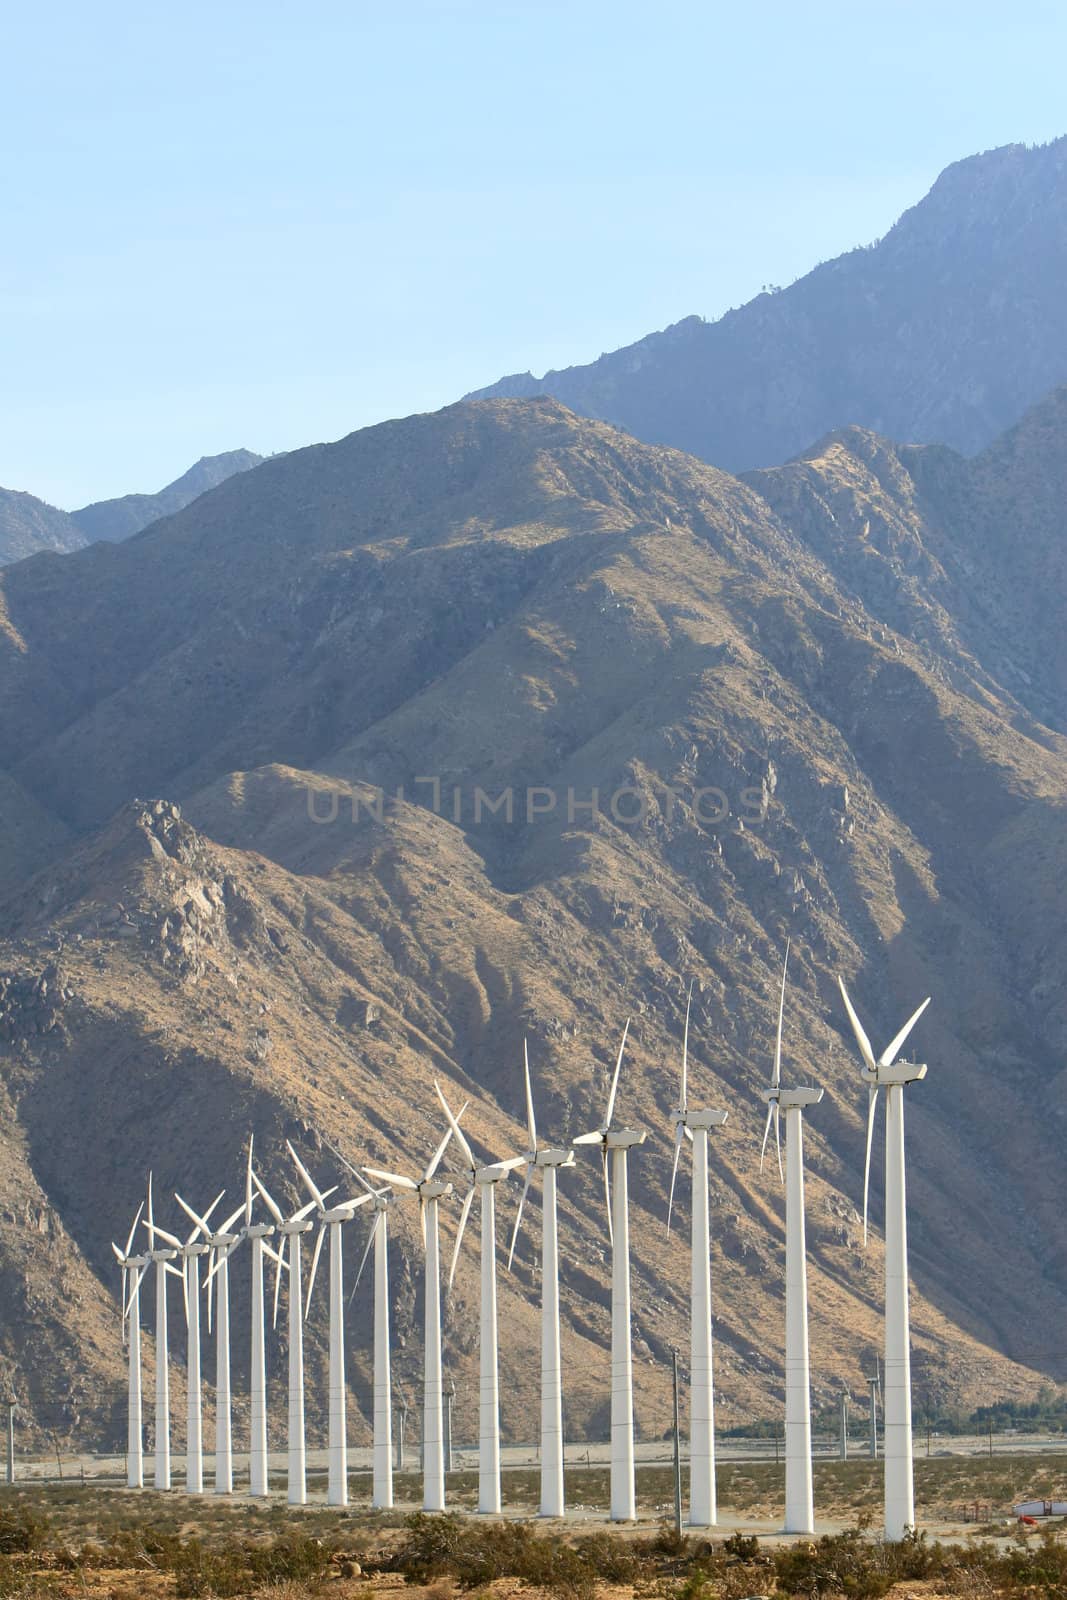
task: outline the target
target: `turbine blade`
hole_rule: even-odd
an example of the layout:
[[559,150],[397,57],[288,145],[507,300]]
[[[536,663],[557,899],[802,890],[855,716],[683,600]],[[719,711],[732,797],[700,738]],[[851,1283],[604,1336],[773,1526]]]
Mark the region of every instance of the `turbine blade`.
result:
[[417,1192],[419,1186],[417,1182],[405,1176],[385,1171],[368,1166],[363,1171],[384,1182],[405,1191]]
[[[423,1182],[428,1181],[434,1176],[452,1136],[452,1129],[450,1125],[444,1137],[438,1147],[424,1175]],[[464,1103],[454,1120],[458,1125],[468,1107],[469,1101]]]
[[419,1200],[419,1215],[421,1240],[424,1256],[427,1248],[427,1232],[426,1223],[425,1204],[420,1191]]
[[[127,1285],[129,1273],[129,1269],[123,1264],[121,1276],[120,1308],[122,1312],[120,1316],[121,1344],[124,1349],[127,1342],[127,1331],[125,1309],[127,1294]],[[117,1251],[117,1245],[112,1247]]]
[[243,1215],[245,1210],[245,1206],[243,1202],[237,1209],[219,1225],[218,1233],[227,1234]]
[[503,1171],[508,1172],[515,1170],[526,1163],[526,1157],[522,1156],[516,1156],[516,1157],[504,1159],[491,1164],[499,1168]]
[[524,1065],[527,1124],[529,1143],[528,1148],[532,1153],[537,1151],[537,1139],[536,1122],[532,1094],[527,1041],[524,1036]]
[[309,1276],[305,1305],[305,1321],[309,1313],[311,1297],[318,1265],[326,1230],[326,1224],[321,1224],[317,1236]]
[[190,1235],[189,1242],[191,1243],[197,1230],[206,1236],[210,1236],[210,1227],[206,1218],[194,1210],[182,1197],[179,1193],[175,1192],[174,1197],[179,1205],[189,1218],[195,1224],[194,1233]]
[[927,997],[886,1047],[879,1058],[878,1063],[879,1067],[887,1067],[892,1064],[914,1026],[930,1003],[931,997]]
[[131,1227],[124,1255],[129,1256],[132,1248],[138,1224],[144,1208],[144,1202],[142,1201],[138,1209]]
[[384,1214],[380,1212],[376,1214],[374,1223],[369,1231],[368,1237],[356,1276],[349,1304],[353,1298],[360,1281],[379,1225]]
[[765,1156],[772,1124],[774,1106],[772,1102],[768,1107],[760,1157],[760,1168],[761,1174],[764,1169]]
[[154,1225],[153,1196],[153,1174],[149,1170],[148,1177],[147,1204],[147,1225],[151,1236]]
[[777,1162],[780,1180],[784,1185],[785,1177],[783,1164],[780,1131],[780,1106],[776,1104],[774,1108],[774,1124]]
[[866,1068],[873,1074],[876,1070],[876,1065],[871,1045],[868,1037],[852,1004],[844,985],[843,981],[839,976],[838,981],[841,994]]
[[317,1208],[318,1202],[312,1199],[294,1213],[291,1221],[301,1221]]
[[128,1317],[131,1311],[134,1299],[146,1272],[147,1268],[143,1267],[136,1270],[136,1274],[133,1285],[129,1290],[127,1302],[124,1309],[124,1317]]
[[512,1234],[508,1260],[508,1271],[511,1271],[516,1244],[524,1208],[532,1177],[532,1165],[527,1165],[526,1177],[520,1199]]
[[623,1033],[609,1094],[606,1117],[603,1126],[605,1130],[611,1127],[621,1068],[628,1031],[631,1019],[627,1018]]
[[772,1083],[772,1088],[781,1088],[781,1058],[783,1026],[787,971],[790,946],[790,942],[787,938],[782,974],[773,1074]]
[[472,1184],[464,1200],[459,1222],[448,1281],[448,1292],[451,1292],[454,1281],[461,1245],[474,1197],[476,1187]]
[[313,1196],[320,1208],[325,1209],[323,1195],[316,1185],[291,1143],[287,1140],[287,1148],[309,1193]]
[[188,1258],[183,1256],[182,1261],[182,1284],[184,1313],[186,1326],[188,1329],[190,1312],[188,1286]]
[[435,1078],[434,1087],[438,1098],[445,1112],[452,1133],[456,1138],[472,1172],[475,1170],[475,1161],[469,1144],[450,1108],[437,1080]]
[[870,1084],[868,1091],[868,1107],[866,1149],[864,1177],[863,1224],[863,1241],[865,1248],[868,1240],[868,1207],[869,1183],[875,1115],[878,1091],[878,1084]]
[[572,1146],[599,1144],[603,1143],[603,1130],[596,1130],[574,1137],[571,1141]]
[[263,1200],[276,1223],[280,1225],[285,1221],[281,1210],[269,1193],[257,1174],[253,1171],[253,1181],[257,1191]]
[[688,992],[683,1039],[683,1051],[681,1077],[681,1086],[680,1109],[684,1112],[687,1108],[687,1063],[690,1016],[693,987],[693,980],[691,980]]
[[[205,1286],[207,1293],[207,1329],[209,1336],[212,1331],[214,1292],[214,1281],[210,1263],[209,1265],[209,1275]],[[211,1261],[215,1259],[216,1251],[210,1251]]]
[[126,1269],[126,1258],[129,1254],[128,1250],[125,1255],[116,1242],[112,1241],[111,1247],[117,1260],[125,1273]]
[[682,1145],[684,1141],[683,1125],[680,1121],[676,1126],[674,1145],[674,1155],[667,1216],[667,1233],[669,1237],[673,1205],[673,1199]]
[[245,1210],[245,1225],[250,1227],[252,1218],[253,1192],[253,1170],[252,1166],[254,1133],[250,1133],[247,1158],[246,1177]]
[[602,1166],[607,1212],[609,1242],[613,1249],[613,1226],[611,1202],[611,1192],[609,1158],[606,1143],[602,1148]]
[[273,1316],[272,1327],[277,1328],[281,1278],[288,1236],[283,1234],[282,1241],[278,1255],[275,1276],[273,1303]]
[[182,1246],[182,1241],[176,1236],[157,1225],[153,1225],[146,1222],[144,1225],[149,1229],[153,1236],[153,1243],[156,1235],[174,1248],[181,1250]]

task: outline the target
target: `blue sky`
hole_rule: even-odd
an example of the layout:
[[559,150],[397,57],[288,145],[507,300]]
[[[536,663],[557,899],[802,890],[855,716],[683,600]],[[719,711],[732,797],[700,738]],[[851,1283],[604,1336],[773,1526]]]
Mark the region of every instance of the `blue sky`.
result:
[[433,0],[353,3],[85,4],[4,7],[0,152],[4,235],[0,258],[0,482],[69,507],[112,494],[159,488],[201,455],[243,445],[266,453],[337,436],[386,417],[435,408],[506,372],[585,361],[695,311],[710,318],[850,247],[881,235],[951,160],[1010,141],[1042,142],[1067,131],[1062,75],[1067,53],[1067,10],[1062,4],[804,0],[757,4]]

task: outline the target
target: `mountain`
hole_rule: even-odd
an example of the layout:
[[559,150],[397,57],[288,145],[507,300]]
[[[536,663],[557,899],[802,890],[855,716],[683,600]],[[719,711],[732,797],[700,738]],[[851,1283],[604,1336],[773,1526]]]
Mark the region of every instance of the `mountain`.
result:
[[472,397],[554,395],[580,414],[605,419],[647,441],[676,446],[733,472],[780,463],[828,432],[853,423],[901,441],[946,444],[967,454],[983,448],[1052,388],[1067,381],[1067,307],[1059,289],[1067,272],[1067,136],[1042,147],[1012,145],[960,161],[942,173],[927,196],[875,243],[822,264],[786,289],[765,293],[709,324],[695,315],[598,360],[533,379],[529,372],[504,379]]
[[44,502],[27,493],[0,488],[0,565],[15,561],[41,550],[67,552],[78,548],[86,542],[78,526],[67,513]]
[[200,459],[187,472],[155,494],[133,494],[88,505],[71,513],[71,518],[82,531],[86,543],[102,540],[118,541],[128,538],[160,518],[178,512],[199,496],[234,474],[246,471],[260,463],[263,458],[244,448]]
[[[0,834],[0,1083],[6,1200],[0,1208],[0,1349],[30,1426],[84,1442],[120,1436],[122,1396],[110,1239],[123,1238],[151,1163],[159,1195],[233,1188],[250,1128],[273,1192],[294,1197],[287,1136],[327,1181],[342,1181],[332,1150],[401,1171],[423,1162],[440,1134],[433,1078],[461,1100],[480,1155],[523,1149],[522,1044],[528,1038],[540,1127],[560,1142],[598,1122],[623,1021],[632,1017],[619,1109],[650,1136],[631,1164],[637,1414],[644,1437],[669,1426],[669,1347],[685,1344],[688,1285],[685,1188],[670,1241],[663,1232],[686,988],[694,980],[691,1095],[730,1112],[713,1156],[717,1370],[722,1421],[772,1414],[782,1397],[783,1195],[773,1161],[761,1174],[758,1149],[783,947],[792,940],[784,1075],[827,1087],[808,1124],[813,1381],[817,1405],[863,1377],[879,1344],[880,1242],[860,1239],[865,1097],[835,982],[842,972],[878,1045],[931,993],[914,1045],[931,1070],[907,1098],[917,1403],[1033,1394],[1043,1377],[1065,1377],[1058,1331],[1067,1313],[1067,1221],[1058,1203],[1067,1012],[1060,889],[1067,866],[1067,738],[1053,674],[1024,681],[1044,643],[1016,636],[1040,607],[1023,586],[1041,580],[1049,617],[1064,612],[1061,482],[1067,461],[1067,401],[1057,394],[974,461],[843,429],[789,465],[742,480],[544,400],[465,403],[283,456],[230,479],[132,541],[19,564],[0,573],[0,768],[21,832]],[[570,1435],[604,1436],[608,1390],[608,1257],[598,1162],[582,1158],[560,1183],[564,1342]],[[517,1440],[536,1436],[537,1281],[530,1239],[500,1289],[505,1430]],[[461,1439],[476,1436],[476,1253],[465,1246],[445,1327]],[[417,1223],[399,1202],[394,1239],[397,1381],[417,1400],[421,1301]],[[370,1294],[360,1289],[349,1329],[354,1438],[368,1433]],[[323,1428],[324,1306],[308,1322],[312,1429]],[[284,1332],[272,1349],[272,1408],[283,1416]],[[980,591],[995,571],[1009,586],[1002,617]],[[238,1327],[247,1305],[246,1269],[235,1264]]]

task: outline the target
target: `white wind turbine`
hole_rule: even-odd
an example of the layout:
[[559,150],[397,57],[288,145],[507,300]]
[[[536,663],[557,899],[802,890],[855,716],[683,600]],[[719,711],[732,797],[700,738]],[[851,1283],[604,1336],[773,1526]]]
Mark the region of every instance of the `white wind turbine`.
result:
[[[222,1190],[202,1217],[195,1217],[193,1228],[185,1241],[157,1226],[155,1232],[181,1256],[184,1311],[187,1330],[187,1421],[186,1444],[186,1493],[203,1493],[202,1412],[199,1284],[199,1258],[208,1252],[209,1247],[202,1235],[210,1236],[209,1218],[223,1197]],[[189,1209],[178,1194],[174,1197],[189,1215]]]
[[168,1491],[171,1486],[169,1367],[167,1281],[168,1275],[181,1276],[171,1264],[178,1252],[173,1246],[157,1246],[156,1237],[160,1231],[154,1221],[152,1173],[148,1173],[147,1218],[141,1222],[149,1233],[149,1256],[155,1267],[156,1307],[155,1438],[154,1461],[154,1487]]
[[132,1256],[133,1243],[144,1206],[143,1201],[137,1210],[124,1250],[112,1241],[112,1248],[121,1268],[121,1306],[123,1343],[128,1343],[128,1426],[127,1449],[127,1487],[143,1488],[143,1440],[140,1306],[140,1284],[151,1259],[150,1254]]
[[823,1098],[822,1088],[802,1087],[786,1090],[781,1087],[781,1053],[786,977],[789,949],[787,945],[783,969],[772,1086],[764,1096],[769,1108],[761,1156],[762,1169],[772,1117],[778,1139],[778,1112],[786,1112],[786,1354],[786,1437],[785,1532],[810,1534],[814,1529],[812,1476],[808,1316],[804,1200],[803,1111]]
[[645,1132],[613,1125],[614,1109],[629,1023],[627,1019],[611,1084],[604,1121],[598,1129],[574,1138],[573,1145],[601,1145],[609,1234],[612,1247],[611,1439],[610,1514],[612,1521],[633,1521],[636,1515],[633,1416],[630,1267],[627,1158],[629,1149],[645,1142]]
[[[420,1180],[366,1166],[365,1173],[402,1191],[416,1194],[419,1200],[420,1220],[425,1256],[424,1327],[423,1470],[424,1511],[439,1511],[445,1509],[445,1483],[443,1441],[443,1397],[441,1345],[440,1252],[438,1206],[440,1199],[452,1192],[452,1183],[434,1176],[453,1133],[450,1125]],[[458,1123],[467,1109],[466,1103],[455,1119]]]
[[341,1227],[352,1220],[355,1211],[373,1197],[370,1193],[363,1193],[327,1208],[328,1195],[317,1187],[291,1144],[287,1142],[287,1147],[318,1213],[319,1227],[308,1282],[307,1303],[309,1307],[323,1241],[328,1230],[330,1243],[329,1333],[329,1374],[328,1505],[347,1505],[348,1495],[347,1466],[346,1393],[344,1343],[343,1250]]
[[[243,1203],[212,1232],[209,1224],[206,1239],[209,1249],[210,1264],[206,1279],[208,1333],[212,1331],[213,1309],[215,1305],[216,1371],[216,1428],[214,1488],[216,1494],[230,1494],[233,1488],[232,1443],[232,1400],[230,1358],[230,1339],[229,1258],[242,1240],[242,1234],[231,1231],[245,1213],[247,1204]],[[186,1204],[181,1202],[192,1220],[200,1220]]]
[[541,1410],[541,1489],[540,1516],[563,1517],[565,1510],[564,1447],[562,1412],[562,1367],[560,1333],[558,1247],[557,1169],[574,1165],[573,1151],[538,1145],[527,1046],[524,1039],[524,1067],[528,1147],[521,1160],[527,1170],[512,1235],[508,1266],[510,1271],[533,1170],[539,1167],[543,1173],[542,1227]]
[[[253,1136],[250,1135],[247,1161],[244,1236],[249,1240],[251,1253],[251,1334],[249,1494],[263,1498],[269,1494],[269,1469],[267,1423],[267,1398],[263,1256],[268,1255],[280,1269],[280,1257],[266,1241],[275,1231],[274,1221],[254,1223],[252,1219],[255,1192],[263,1196],[266,1192],[256,1178],[253,1167]],[[272,1201],[269,1208],[272,1217],[281,1212]]]
[[909,1307],[904,1128],[904,1085],[925,1078],[927,1065],[895,1060],[910,1032],[931,1001],[924,1000],[876,1060],[867,1035],[839,977],[841,993],[863,1061],[862,1076],[868,1087],[868,1107],[863,1216],[864,1243],[867,1238],[869,1173],[878,1089],[884,1086],[887,1092],[885,1160],[885,1383],[883,1409],[884,1453],[885,1539],[898,1542],[915,1523],[912,1445]]
[[372,1509],[388,1509],[393,1507],[393,1461],[388,1259],[388,1209],[393,1197],[384,1189],[375,1189],[368,1185],[362,1175],[340,1156],[347,1169],[370,1190],[374,1217],[350,1299],[355,1295],[372,1246],[374,1250],[373,1440]]
[[469,1173],[469,1185],[464,1200],[456,1236],[448,1285],[451,1291],[463,1236],[476,1190],[481,1193],[481,1256],[479,1418],[479,1513],[499,1513],[501,1509],[499,1415],[495,1192],[497,1183],[523,1162],[523,1157],[511,1158],[479,1167],[470,1146],[437,1081],[434,1086]]
[[[315,1227],[309,1216],[319,1203],[314,1199],[284,1218],[256,1174],[252,1174],[257,1190],[275,1217],[281,1243],[278,1254],[275,1282],[273,1325],[277,1325],[280,1284],[283,1269],[289,1272],[288,1331],[287,1497],[290,1504],[306,1505],[306,1445],[304,1391],[303,1324],[305,1314],[302,1285],[302,1253],[301,1236]],[[331,1189],[323,1194],[324,1199],[335,1191]],[[284,1260],[288,1246],[289,1261]]]
[[692,987],[690,983],[685,1019],[679,1103],[674,1112],[674,1156],[667,1221],[669,1235],[674,1192],[682,1146],[687,1137],[693,1147],[691,1242],[691,1277],[690,1526],[713,1526],[717,1521],[714,1410],[713,1346],[710,1255],[710,1218],[708,1168],[708,1129],[726,1124],[728,1113],[724,1110],[693,1110],[688,1105],[688,1045]]

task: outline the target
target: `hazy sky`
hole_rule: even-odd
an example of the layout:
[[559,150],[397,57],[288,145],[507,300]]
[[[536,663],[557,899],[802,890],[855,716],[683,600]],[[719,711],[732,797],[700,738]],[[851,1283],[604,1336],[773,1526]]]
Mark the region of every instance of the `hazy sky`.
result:
[[287,4],[58,1],[0,8],[3,243],[0,252],[0,482],[71,508],[93,498],[160,487],[201,455],[243,445],[265,453],[339,435],[386,417],[435,408],[507,372],[585,361],[695,311],[709,318],[845,249],[879,236],[951,160],[1010,141],[1042,142],[1066,131],[1067,8],[1061,2],[809,0],[755,4],[440,0]]

